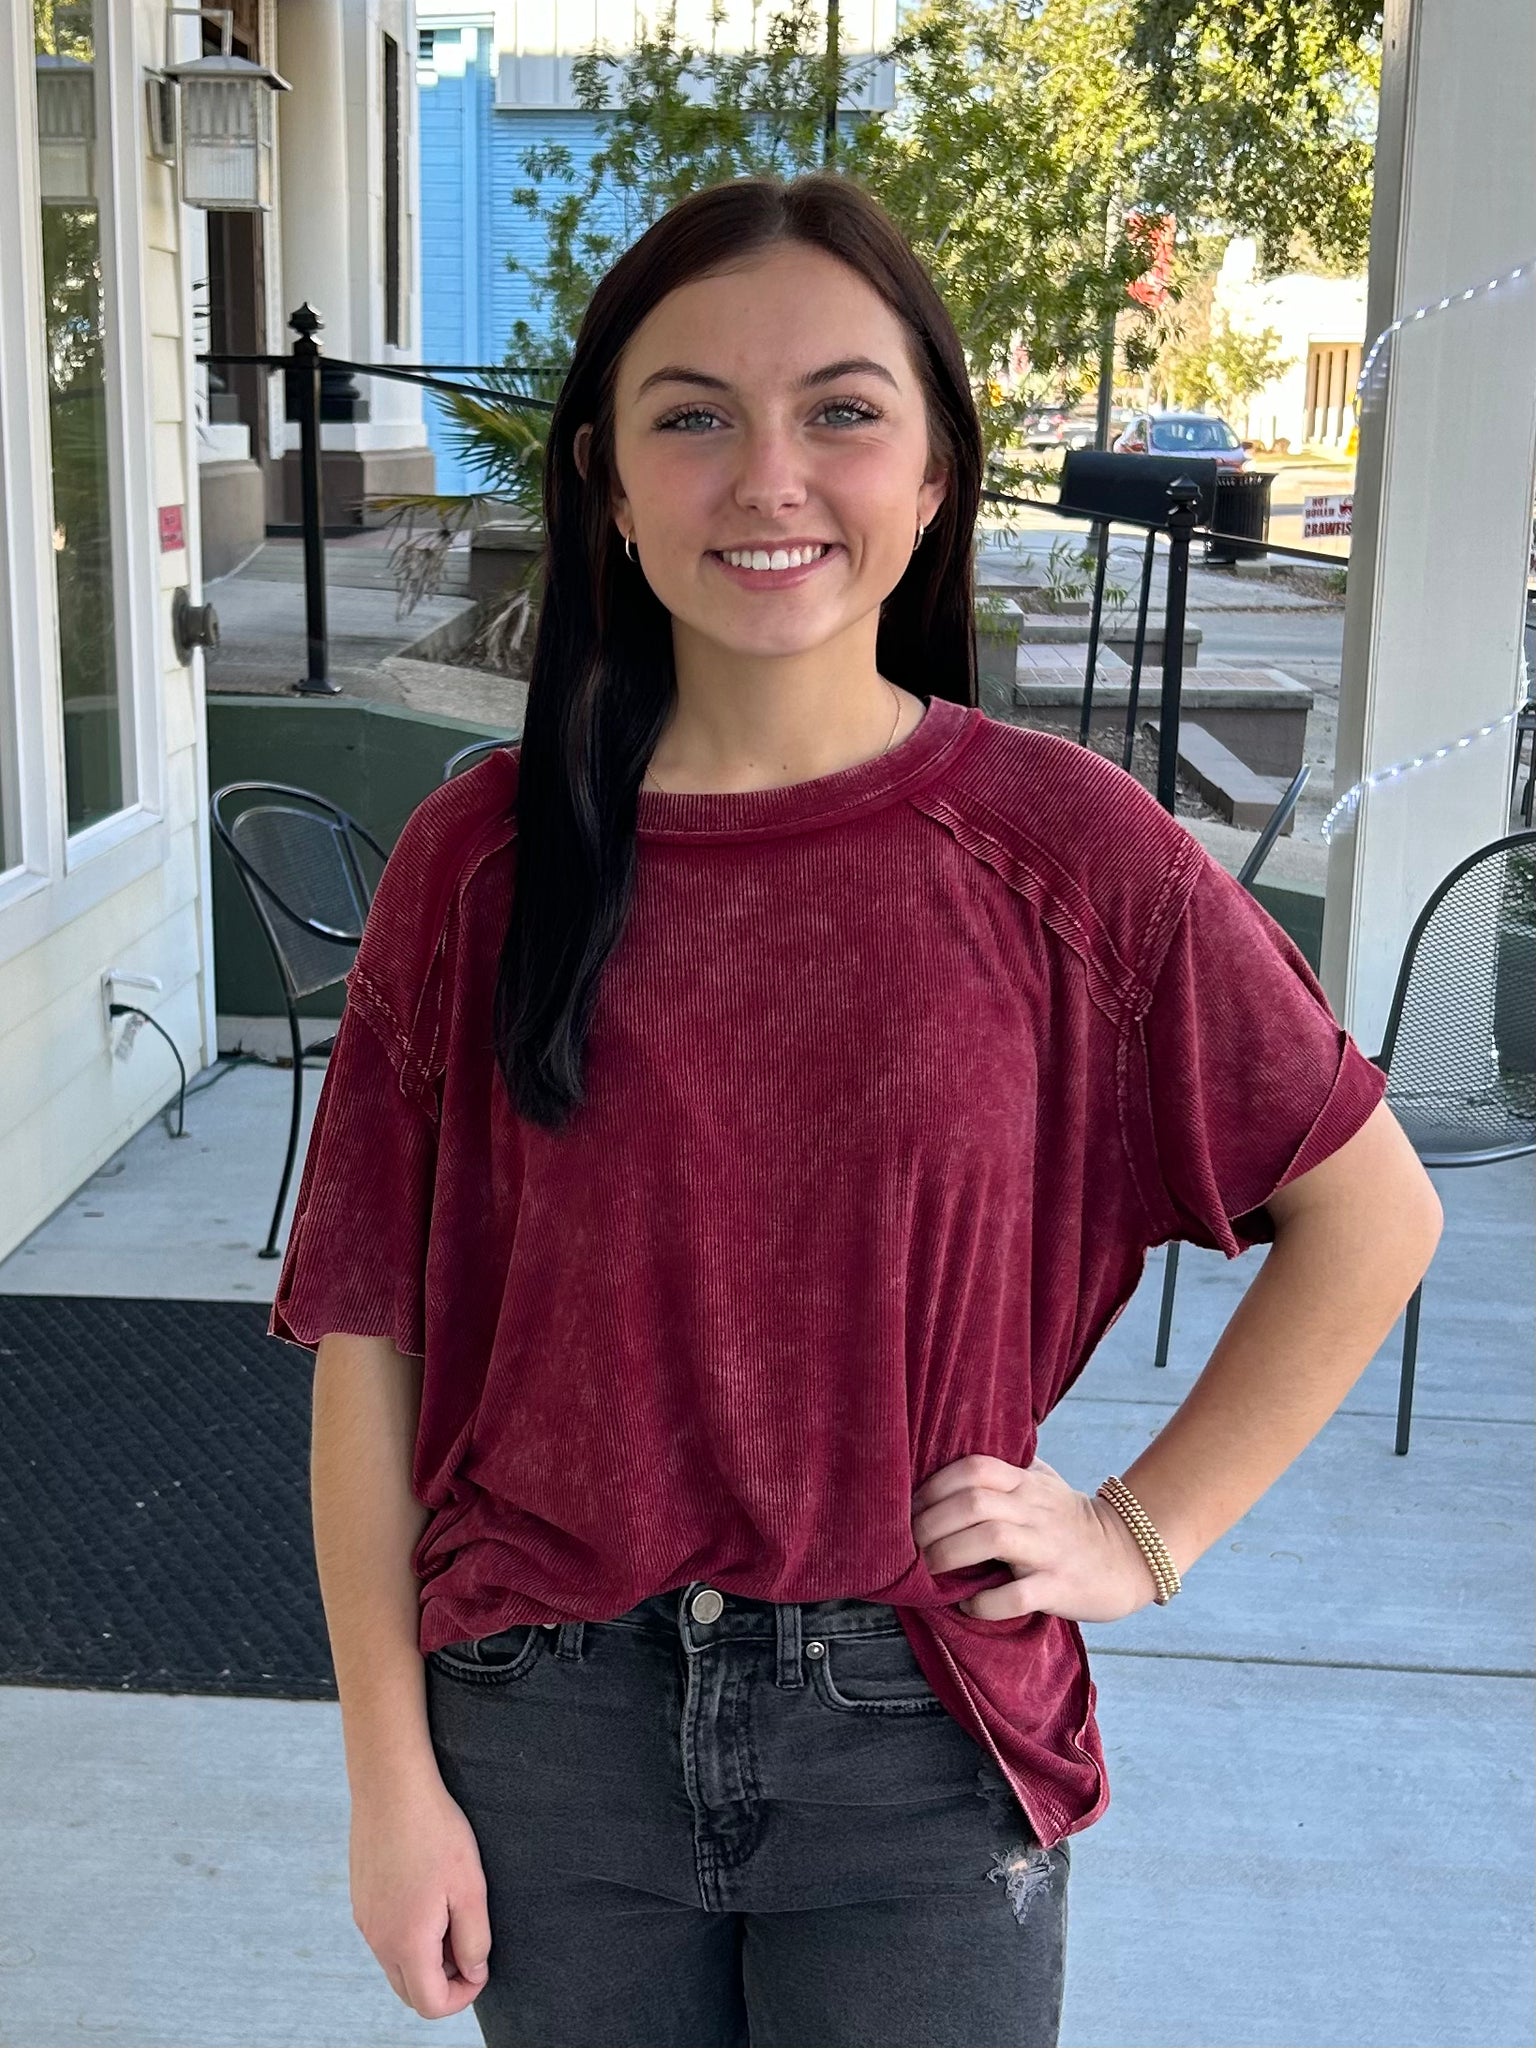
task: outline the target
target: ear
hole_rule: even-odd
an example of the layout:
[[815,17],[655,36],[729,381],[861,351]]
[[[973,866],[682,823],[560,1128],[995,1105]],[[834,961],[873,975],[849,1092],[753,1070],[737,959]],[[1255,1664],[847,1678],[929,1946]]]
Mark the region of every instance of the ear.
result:
[[925,526],[930,525],[948,494],[948,473],[940,467],[930,471],[924,480],[919,502],[922,509],[920,515]]
[[[584,482],[588,480],[591,439],[594,430],[592,422],[584,422],[578,428],[572,442],[573,460]],[[611,508],[616,519],[627,508],[627,499],[621,491],[615,489],[611,495]]]

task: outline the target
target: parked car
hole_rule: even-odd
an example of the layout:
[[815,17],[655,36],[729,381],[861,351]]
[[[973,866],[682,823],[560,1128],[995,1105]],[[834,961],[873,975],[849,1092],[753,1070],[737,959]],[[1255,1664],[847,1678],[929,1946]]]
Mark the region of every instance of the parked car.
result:
[[1112,444],[1112,452],[1166,455],[1187,455],[1216,460],[1220,465],[1240,471],[1248,461],[1242,442],[1229,424],[1217,416],[1201,412],[1134,413]]
[[[1078,450],[1093,448],[1096,432],[1096,400],[1082,400],[1071,406],[1059,403],[1044,404],[1027,412],[1021,425],[1020,438],[1024,446],[1033,449],[1066,448]],[[1131,417],[1123,408],[1112,408],[1110,420],[1111,439]]]

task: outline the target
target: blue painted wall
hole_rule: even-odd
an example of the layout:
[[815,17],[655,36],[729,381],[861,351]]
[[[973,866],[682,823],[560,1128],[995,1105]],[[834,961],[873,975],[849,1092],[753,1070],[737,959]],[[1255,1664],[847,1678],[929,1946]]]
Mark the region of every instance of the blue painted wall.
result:
[[[495,110],[493,36],[483,26],[465,34],[466,59],[463,77],[444,76],[417,89],[420,115],[423,360],[427,363],[500,363],[509,349],[513,321],[520,317],[541,328],[526,276],[507,270],[507,255],[539,267],[542,237],[537,221],[511,200],[513,188],[534,184],[522,167],[522,156],[531,147],[557,142],[570,149],[580,176],[596,145],[596,117],[580,112]],[[446,493],[471,489],[475,483],[449,447],[439,407],[428,402],[428,437],[437,457],[438,488]],[[477,39],[474,61],[469,62],[469,33]]]

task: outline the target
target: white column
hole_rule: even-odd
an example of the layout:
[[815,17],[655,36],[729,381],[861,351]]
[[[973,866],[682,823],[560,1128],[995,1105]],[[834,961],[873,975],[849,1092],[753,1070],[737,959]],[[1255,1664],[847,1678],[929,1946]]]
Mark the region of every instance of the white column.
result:
[[[416,149],[415,12],[410,0],[343,0],[347,56],[349,235],[354,261],[351,277],[351,325],[355,360],[420,362],[419,321],[411,262],[418,202]],[[405,266],[405,346],[390,345],[384,340],[384,190],[383,105],[384,75],[382,36],[389,33],[399,49],[401,83],[402,259]],[[359,378],[359,389],[369,402],[369,421],[352,429],[352,445],[378,449],[424,446],[423,396],[417,387],[380,378]]]
[[319,312],[325,324],[320,340],[328,356],[352,357],[348,196],[347,110],[342,0],[283,0],[278,10],[276,67],[293,89],[279,96],[279,145],[281,164],[281,233],[284,319],[306,300]]
[[[1529,89],[1536,74],[1536,11],[1529,0],[1480,0],[1474,34],[1460,0],[1387,0],[1367,319],[1369,338],[1421,307],[1435,308],[1394,335],[1387,372],[1369,383],[1360,432],[1338,734],[1336,791],[1502,718],[1520,699],[1525,588],[1536,466],[1536,142]],[[1368,1053],[1378,1049],[1408,930],[1435,886],[1464,854],[1509,830],[1513,724],[1430,765],[1362,792],[1352,825],[1341,820],[1330,849],[1320,974],[1336,1009]],[[1482,287],[1524,264],[1524,277],[1489,293]]]

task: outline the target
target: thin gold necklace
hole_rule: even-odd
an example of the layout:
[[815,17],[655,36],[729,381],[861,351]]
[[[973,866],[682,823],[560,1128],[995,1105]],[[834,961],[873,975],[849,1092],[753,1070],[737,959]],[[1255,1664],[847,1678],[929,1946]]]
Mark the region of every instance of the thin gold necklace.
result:
[[[903,706],[901,697],[887,680],[887,687],[891,688],[896,704],[896,715],[890,737],[880,753],[888,752],[894,742],[900,722]],[[654,778],[648,767],[641,781],[650,783],[652,788],[661,793],[677,793],[666,791]]]

